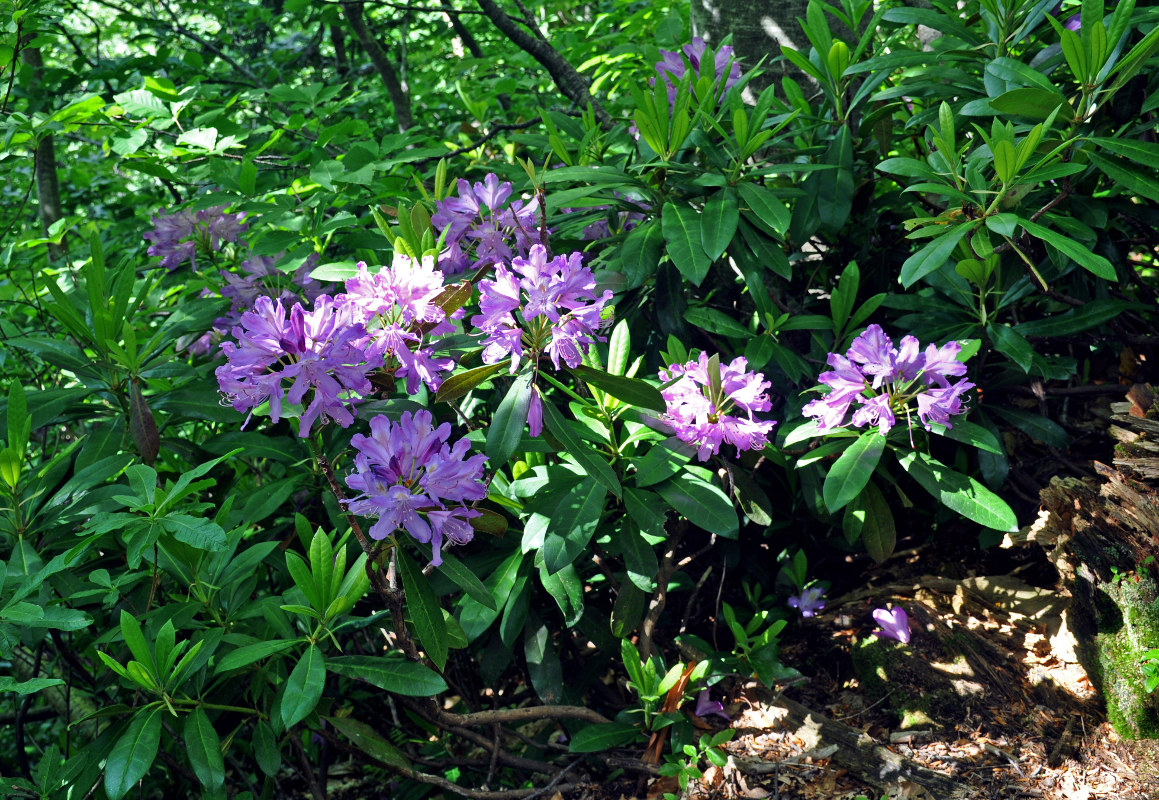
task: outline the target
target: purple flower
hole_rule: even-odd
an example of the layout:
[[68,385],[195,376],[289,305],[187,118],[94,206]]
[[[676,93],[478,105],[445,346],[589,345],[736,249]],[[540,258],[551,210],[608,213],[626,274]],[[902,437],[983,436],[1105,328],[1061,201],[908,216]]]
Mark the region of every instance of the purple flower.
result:
[[[676,98],[676,88],[674,84],[679,82],[690,67],[698,80],[706,74],[703,57],[708,48],[707,44],[702,37],[694,37],[691,43],[681,48],[688,62],[687,67],[679,52],[660,50],[662,61],[655,63],[655,68],[666,85],[670,105],[674,105]],[[707,66],[712,69],[711,76],[715,85],[723,76],[725,92],[740,80],[742,73],[731,46],[721,46],[716,52],[712,64]]]
[[831,389],[827,394],[806,404],[802,413],[815,419],[819,430],[824,432],[843,425],[850,408],[856,405],[849,423],[853,427],[877,426],[882,435],[887,434],[900,417],[910,418],[916,400],[918,418],[927,430],[935,423],[952,428],[950,417],[964,412],[960,396],[974,385],[964,379],[952,385],[949,379],[966,375],[966,365],[957,360],[962,348],[956,341],[939,347],[931,344],[923,351],[916,337],[905,335],[897,349],[879,325],[870,325],[851,345],[845,356],[830,353],[826,362],[834,369],[821,374],[817,380]]
[[726,720],[730,720],[729,716],[724,710],[722,702],[712,700],[708,689],[702,689],[698,695],[694,712],[695,716],[703,718],[711,714],[719,716]]
[[396,425],[380,414],[370,421],[371,436],[355,435],[350,442],[357,452],[355,459],[356,472],[346,477],[347,486],[360,494],[347,505],[351,513],[379,517],[370,530],[371,538],[382,540],[401,528],[418,541],[432,544],[432,563],[437,566],[443,562],[441,552],[445,543],[466,544],[473,536],[468,519],[481,514],[463,503],[484,499],[487,490],[481,481],[487,456],[481,454],[465,457],[471,445],[465,438],[448,445],[451,427],[447,422],[434,429],[431,412],[421,410],[414,413],[404,412]]
[[[680,441],[698,446],[698,458],[703,461],[718,453],[721,444],[726,442],[735,446],[738,453],[743,450],[763,449],[767,443],[767,437],[776,423],[756,419],[753,413],[771,410],[771,402],[766,392],[771,385],[761,373],[748,372],[746,358],[738,357],[730,364],[722,365],[702,352],[698,360],[660,370],[659,377],[665,383],[677,379],[673,383],[660,391],[666,402],[666,413],[660,418],[671,425]],[[714,376],[709,375],[710,369],[719,370],[719,395],[713,395]],[[736,409],[744,412],[743,416],[735,414]]]
[[221,391],[238,412],[251,411],[268,400],[271,419],[276,422],[281,418],[283,401],[298,405],[310,398],[300,418],[299,436],[306,437],[316,419],[333,419],[345,428],[354,421],[350,409],[373,390],[367,374],[379,365],[368,361],[366,353],[358,346],[358,340],[365,337],[365,328],[353,320],[349,307],[338,306],[324,294],[316,301],[314,310],[309,312],[296,302],[287,315],[281,301],[259,296],[253,310],[245,312],[232,333],[237,342],[226,341],[220,346],[228,362],[215,370]]
[[453,369],[454,361],[449,358],[435,358],[431,347],[423,346],[433,338],[452,332],[454,327],[437,301],[444,289],[442,273],[436,269],[430,257],[418,261],[397,254],[391,266],[371,274],[364,262],[359,262],[356,276],[345,281],[346,292],[335,299],[336,303],[350,308],[355,322],[362,324],[366,332],[364,344],[367,353],[386,360],[386,367],[397,376],[406,378],[406,389],[409,394],[417,393],[421,382],[436,392],[443,381],[443,374]]
[[517,199],[505,206],[512,193],[511,182],[500,182],[496,174],[488,174],[482,183],[471,184],[462,178],[457,182],[458,196],[439,201],[431,221],[439,233],[446,231],[446,249],[439,255],[439,267],[448,275],[508,261],[514,256],[526,257],[532,245],[540,243],[541,233],[538,227],[539,203],[534,198],[525,205]]
[[186,209],[170,214],[160,213],[152,218],[154,229],[142,236],[153,244],[147,249],[148,255],[159,256],[161,266],[172,271],[187,260],[196,268],[196,258],[199,253],[203,255],[220,250],[222,242],[236,242],[247,227],[243,222],[246,213],[225,213],[225,206],[194,211]]
[[799,596],[790,596],[787,602],[790,607],[798,609],[804,618],[810,618],[815,616],[817,612],[825,609],[824,588],[820,586],[812,586],[804,589]]
[[876,609],[871,613],[874,619],[882,629],[873,631],[873,635],[882,638],[893,639],[907,645],[910,640],[910,628],[907,614],[900,606],[889,610],[882,608]]
[[582,255],[578,253],[548,259],[546,248],[537,244],[531,247],[528,258],[514,258],[509,269],[502,264],[496,265],[495,280],[480,280],[480,313],[471,318],[470,323],[488,336],[484,341],[483,361],[491,365],[510,357],[512,375],[517,371],[521,359],[529,350],[532,361],[537,361],[541,354],[547,354],[558,371],[561,360],[570,367],[579,366],[583,355],[594,342],[604,340],[597,332],[607,324],[602,315],[606,305],[612,298],[612,291],[605,291],[600,298],[595,295],[595,279],[590,269],[582,266]]

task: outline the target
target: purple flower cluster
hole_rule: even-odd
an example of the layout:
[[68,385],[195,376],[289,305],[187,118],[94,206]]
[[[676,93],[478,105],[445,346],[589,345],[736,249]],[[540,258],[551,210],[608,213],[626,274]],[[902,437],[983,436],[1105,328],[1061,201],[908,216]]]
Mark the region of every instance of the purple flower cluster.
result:
[[723,76],[725,91],[739,81],[742,75],[739,64],[734,57],[733,47],[723,45],[716,51],[713,62],[705,64],[702,60],[708,47],[704,39],[700,37],[694,37],[691,44],[685,45],[682,49],[683,54],[687,59],[687,64],[679,51],[659,50],[663,59],[654,66],[666,85],[670,105],[674,105],[676,98],[676,84],[683,78],[690,67],[698,80],[703,75],[702,68],[710,68],[714,84]]
[[161,213],[151,218],[155,228],[142,237],[152,242],[147,251],[149,255],[161,257],[160,266],[172,271],[188,260],[195,268],[197,256],[219,251],[223,242],[236,242],[247,227],[243,222],[246,213],[226,213],[226,206],[221,206],[195,211],[187,209],[170,214]]
[[824,598],[825,589],[819,585],[804,588],[799,596],[790,596],[787,601],[790,607],[798,609],[804,618],[810,618],[815,616],[817,612],[823,610],[826,604]]
[[904,336],[897,349],[879,325],[870,325],[852,344],[845,356],[830,352],[827,362],[834,370],[820,374],[818,380],[831,389],[826,395],[807,404],[802,413],[816,419],[818,428],[823,432],[843,425],[851,405],[857,403],[849,424],[856,428],[875,424],[883,436],[895,425],[899,414],[909,418],[911,401],[916,401],[916,414],[928,431],[932,422],[952,428],[950,417],[964,412],[961,396],[974,385],[964,379],[952,385],[948,379],[966,374],[966,365],[956,359],[962,348],[956,341],[940,347],[931,344],[923,352],[916,337]]
[[[625,233],[630,231],[647,218],[646,211],[651,210],[651,206],[645,202],[632,198],[631,202],[633,206],[643,210],[619,210],[614,214],[605,216],[587,225],[582,231],[579,238],[585,241],[593,241],[605,239],[614,234]],[[562,209],[563,213],[573,212],[582,210],[593,211],[600,210],[611,211],[613,206],[605,205],[591,207],[587,209]],[[618,197],[627,199],[617,191],[613,193]],[[615,220],[614,228],[612,220]]]
[[220,273],[224,283],[220,291],[221,296],[231,300],[231,312],[238,313],[253,308],[258,297],[264,296],[281,300],[283,304],[288,306],[304,297],[311,302],[323,293],[322,286],[309,275],[318,263],[318,254],[311,254],[298,269],[291,274],[280,271],[274,266],[282,256],[252,256],[240,263],[241,275],[223,269]]
[[[717,454],[722,443],[733,444],[739,451],[765,448],[769,434],[776,423],[754,419],[754,413],[769,411],[772,405],[766,391],[771,385],[762,374],[747,371],[747,359],[739,356],[729,364],[722,365],[702,352],[697,360],[681,365],[675,364],[658,372],[662,382],[676,381],[661,390],[667,407],[662,419],[673,427],[675,434],[681,441],[698,446],[698,459],[707,460],[710,454]],[[736,414],[737,410],[744,411],[743,417]]]
[[465,439],[459,439],[452,446],[447,443],[452,428],[447,422],[434,429],[430,412],[421,409],[413,414],[404,411],[397,425],[381,414],[370,421],[371,436],[355,435],[351,443],[357,451],[355,458],[356,472],[346,477],[346,484],[360,495],[349,503],[348,509],[355,514],[379,517],[370,530],[371,538],[382,540],[401,527],[417,541],[432,544],[432,564],[442,564],[441,552],[445,542],[464,545],[473,538],[472,528],[467,520],[481,514],[463,504],[485,498],[486,489],[482,482],[486,455],[478,454],[465,458],[471,444]]
[[[613,294],[610,290],[597,297],[594,292],[596,282],[590,269],[583,267],[580,252],[549,259],[545,246],[537,244],[530,248],[529,258],[513,258],[510,269],[502,264],[496,264],[494,280],[480,280],[480,314],[471,318],[471,324],[487,335],[481,360],[493,365],[507,358],[511,361],[511,375],[516,372],[524,355],[535,364],[543,352],[547,354],[557,371],[561,362],[573,368],[582,363],[583,355],[594,342],[604,340],[597,332],[605,326],[604,311]],[[541,399],[537,390],[532,395],[530,412],[531,434],[536,437],[541,429]]]
[[[300,436],[306,436],[316,419],[333,419],[345,428],[354,422],[350,409],[374,390],[368,376],[384,367],[394,376],[405,377],[408,394],[417,393],[421,382],[437,391],[443,374],[455,366],[451,359],[434,357],[429,338],[454,331],[437,299],[443,290],[442,276],[430,259],[418,262],[399,255],[391,266],[372,273],[360,262],[356,276],[346,281],[346,292],[337,296],[319,295],[310,311],[295,302],[288,314],[281,298],[256,297],[253,310],[243,313],[232,332],[237,341],[221,344],[228,361],[216,371],[221,390],[238,412],[252,410],[268,400],[273,421],[280,419],[283,400],[298,405],[312,389],[311,399],[300,420]],[[282,385],[285,380],[293,381],[287,393]]]
[[439,257],[439,266],[448,275],[508,261],[514,256],[526,257],[532,245],[541,244],[541,234],[538,224],[539,206],[538,199],[534,198],[525,204],[519,198],[507,203],[512,193],[511,182],[500,182],[498,176],[492,173],[485,176],[484,181],[471,184],[461,178],[457,183],[458,195],[438,202],[436,212],[430,219],[440,234],[445,230],[447,247]]
[[333,419],[346,428],[354,421],[350,408],[373,390],[367,374],[379,365],[370,364],[359,342],[366,336],[365,328],[354,320],[352,306],[336,304],[332,298],[322,294],[315,302],[313,310],[308,312],[298,302],[287,312],[280,299],[257,297],[254,309],[243,313],[239,324],[231,332],[238,342],[224,341],[221,346],[228,362],[217,368],[216,375],[222,392],[238,412],[251,411],[268,400],[271,419],[276,422],[281,418],[283,402],[298,404],[304,402],[308,392],[311,397],[300,418],[299,436],[306,437],[316,419]]
[[365,347],[368,360],[383,362],[398,377],[405,377],[407,394],[416,394],[420,381],[436,392],[442,382],[442,373],[452,370],[455,362],[449,358],[435,358],[431,347],[422,346],[432,338],[453,332],[454,327],[447,319],[445,310],[435,302],[443,290],[443,276],[430,257],[417,261],[401,254],[396,256],[391,266],[373,274],[360,261],[357,275],[345,282],[346,293],[338,296],[335,302],[352,307],[355,322],[362,324],[367,332]]

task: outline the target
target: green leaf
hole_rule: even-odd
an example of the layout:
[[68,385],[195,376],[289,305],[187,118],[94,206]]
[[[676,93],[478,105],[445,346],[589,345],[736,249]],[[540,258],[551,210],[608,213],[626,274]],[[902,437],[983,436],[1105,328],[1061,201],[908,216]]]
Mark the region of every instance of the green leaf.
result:
[[993,406],[987,405],[987,410],[1003,419],[1031,438],[1057,448],[1064,449],[1069,446],[1070,439],[1065,429],[1057,423],[1041,415],[1005,406]]
[[29,416],[25,392],[21,382],[14,380],[9,384],[8,401],[6,410],[8,439],[7,446],[22,456],[29,439],[31,427],[31,417]]
[[658,573],[658,562],[654,548],[642,536],[637,525],[625,524],[615,539],[624,557],[624,562],[629,580],[643,592],[652,592]]
[[684,315],[685,320],[695,326],[716,334],[748,339],[752,336],[751,332],[743,325],[732,317],[719,310],[702,306],[695,306],[687,310]]
[[545,559],[538,563],[540,581],[544,588],[553,597],[563,616],[565,626],[570,628],[577,624],[583,615],[584,607],[584,584],[573,564],[568,564],[555,573],[548,573]]
[[1006,324],[988,324],[987,332],[997,351],[1002,353],[1015,361],[1024,372],[1028,372],[1033,363],[1034,355],[1033,349],[1022,335]]
[[276,640],[261,641],[241,647],[227,654],[216,663],[215,673],[220,674],[243,667],[277,653],[282,652],[301,642],[301,640],[276,639]]
[[1120,185],[1129,194],[1137,195],[1155,202],[1159,202],[1159,181],[1154,177],[1155,171],[1153,167],[1143,170],[1137,169],[1131,164],[1120,159],[1106,157],[1097,153],[1089,153],[1089,159],[1113,181]]
[[141,626],[134,616],[123,608],[120,613],[120,629],[124,640],[134,658],[151,671],[156,672],[156,667],[153,652],[153,648],[149,646],[142,632]]
[[65,681],[60,679],[35,678],[23,681],[18,681],[10,676],[2,676],[0,680],[0,693],[11,692],[21,696],[32,694],[54,686],[65,685]]
[[340,717],[324,717],[322,718],[350,740],[359,750],[385,765],[401,770],[412,770],[411,763],[404,753],[366,724],[350,718]]
[[935,433],[950,439],[971,445],[986,452],[999,455],[1005,455],[1001,444],[996,435],[986,428],[963,420],[954,420],[952,428],[948,429],[935,423],[931,423],[931,430]]
[[160,519],[161,527],[179,541],[199,550],[210,552],[217,552],[223,550],[226,544],[226,538],[225,531],[213,521],[185,514],[170,514]]
[[690,444],[686,444],[674,436],[670,436],[662,442],[653,443],[643,457],[634,461],[636,467],[635,486],[642,488],[669,479],[691,460],[693,455],[697,450]]
[[588,474],[618,498],[621,494],[620,482],[608,462],[573,431],[570,424],[560,413],[551,402],[543,402],[544,422],[548,430],[562,443],[569,454],[576,459]]
[[593,385],[616,399],[636,407],[659,411],[666,411],[666,405],[660,390],[643,380],[616,375],[584,365],[568,369],[577,378]]
[[549,574],[553,574],[574,561],[586,548],[597,528],[605,505],[605,489],[592,478],[586,477],[561,499],[552,514],[543,546],[544,561]]
[[531,398],[533,374],[529,371],[516,377],[497,410],[487,434],[485,451],[493,468],[497,468],[506,463],[515,451],[527,422]]
[[105,790],[109,800],[121,800],[146,773],[156,757],[159,745],[161,726],[161,706],[152,706],[136,712],[128,728],[118,739],[108,756],[105,766]]
[[475,573],[454,556],[444,551],[442,556],[443,562],[439,568],[439,572],[449,578],[472,598],[483,605],[493,610],[498,610],[494,598],[475,574]]
[[1073,240],[1057,232],[1036,223],[1020,218],[1019,223],[1028,233],[1043,240],[1083,267],[1097,276],[1106,280],[1118,282],[1118,278],[1114,268],[1107,259],[1094,253]]
[[703,250],[699,216],[694,209],[686,206],[677,206],[670,202],[663,205],[661,222],[668,255],[681,274],[694,285],[699,286],[707,275],[712,261]]
[[979,524],[999,531],[1012,532],[1018,529],[1016,515],[1004,501],[973,479],[952,470],[926,454],[914,450],[898,456],[899,464],[929,493],[945,506]]
[[609,337],[608,346],[607,374],[617,377],[624,375],[629,363],[631,349],[630,328],[625,319],[620,319],[614,327]]
[[627,236],[621,249],[621,259],[625,276],[628,282],[628,289],[638,288],[655,274],[664,250],[664,235],[660,220],[651,219],[632,230]]
[[509,366],[506,362],[502,362],[470,369],[453,375],[444,380],[435,396],[436,402],[450,402],[464,395],[473,389],[484,383]]
[[281,753],[270,725],[263,721],[259,721],[255,724],[253,744],[255,759],[262,772],[271,777],[277,776],[282,764]]
[[219,736],[202,707],[196,707],[186,718],[183,731],[186,753],[195,774],[202,785],[208,792],[215,792],[224,785],[224,764]]
[[1015,331],[1025,337],[1050,337],[1072,335],[1098,326],[1120,315],[1132,305],[1128,302],[1103,298],[1090,300],[1083,305],[1053,316],[1021,323],[1013,327]]
[[739,518],[729,498],[717,487],[700,479],[685,470],[675,476],[657,485],[654,490],[674,509],[698,527],[726,538],[735,539],[739,532]]
[[883,496],[875,484],[867,483],[860,494],[847,505],[843,520],[843,531],[847,542],[853,544],[860,538],[863,542],[867,552],[877,563],[883,563],[892,553],[896,543],[896,528],[893,516]]
[[886,438],[875,429],[870,429],[859,436],[830,467],[823,486],[823,498],[829,512],[834,513],[842,508],[860,494],[872,475],[884,450]]
[[446,624],[437,598],[427,578],[408,555],[399,548],[396,552],[406,598],[406,604],[416,631],[416,635],[434,664],[441,670],[445,665],[449,648]]
[[598,752],[628,744],[639,739],[642,730],[637,726],[630,723],[610,723],[591,725],[581,729],[575,733],[569,744],[569,753],[583,753]]
[[782,236],[790,228],[791,218],[789,210],[771,190],[746,181],[737,186],[741,199],[762,223]]
[[701,218],[702,247],[709,259],[715,261],[726,251],[736,233],[739,221],[738,201],[734,190],[728,187],[712,196],[705,205]]
[[1128,158],[1153,170],[1159,170],[1159,144],[1131,139],[1124,139],[1100,137],[1092,137],[1088,140],[1118,155]]
[[625,509],[642,532],[654,537],[664,538],[665,534],[666,510],[661,502],[661,498],[653,492],[625,487],[624,492]]
[[927,244],[903,263],[899,279],[903,286],[907,289],[923,277],[939,269],[947,262],[958,243],[974,225],[974,223],[965,223],[951,228]]
[[443,678],[424,664],[410,661],[396,654],[389,654],[382,656],[339,656],[327,660],[327,671],[346,677],[366,682],[383,690],[404,696],[419,697],[433,696],[447,690],[447,685]]
[[306,718],[314,709],[321,697],[325,683],[326,665],[323,653],[316,645],[310,645],[305,652],[291,673],[286,683],[280,706],[280,716],[285,727],[289,728]]
[[1000,113],[1015,116],[1028,117],[1034,119],[1045,120],[1061,106],[1066,104],[1066,100],[1056,91],[1050,91],[1039,88],[1017,88],[1008,91],[989,101],[990,107]]

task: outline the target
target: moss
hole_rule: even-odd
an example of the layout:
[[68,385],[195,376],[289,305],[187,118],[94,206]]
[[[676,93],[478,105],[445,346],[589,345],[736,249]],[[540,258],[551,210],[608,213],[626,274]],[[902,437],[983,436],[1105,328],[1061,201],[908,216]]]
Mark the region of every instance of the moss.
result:
[[1140,663],[1142,655],[1159,640],[1159,586],[1148,576],[1138,582],[1128,579],[1104,586],[1106,594],[1122,612],[1122,625],[1112,631],[1102,630],[1097,638],[1097,678],[1107,705],[1108,720],[1119,734],[1128,738],[1159,738],[1159,692],[1146,694]]

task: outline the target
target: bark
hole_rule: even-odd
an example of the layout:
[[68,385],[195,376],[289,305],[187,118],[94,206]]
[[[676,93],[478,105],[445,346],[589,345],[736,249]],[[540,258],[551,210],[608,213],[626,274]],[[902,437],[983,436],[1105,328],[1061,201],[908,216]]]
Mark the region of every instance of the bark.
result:
[[332,23],[329,27],[329,31],[331,42],[335,52],[335,67],[336,71],[341,78],[345,78],[349,71],[349,66],[345,43],[345,36],[341,26]]
[[1109,719],[1120,735],[1132,738],[1159,738],[1159,691],[1148,695],[1143,688],[1142,654],[1159,643],[1159,571],[1149,559],[1159,553],[1159,409],[1150,386],[1133,386],[1126,402],[1112,403],[1112,435],[1119,441],[1112,466],[1093,462],[1100,479],[1055,478],[1040,494],[1042,509],[1035,524],[1008,539],[1004,546],[1034,541],[1047,551],[1073,601],[1070,623],[1078,643],[1077,654],[1091,681],[1103,694]]
[[404,132],[414,125],[409,96],[399,78],[398,74],[381,44],[368,28],[362,2],[343,4],[343,10],[350,27],[381,78],[394,107],[395,115],[400,131]]
[[[482,60],[485,56],[477,40],[462,21],[457,11],[453,8],[448,0],[440,0],[440,5],[445,11],[450,26],[465,48],[474,58]],[[496,99],[504,112],[510,111],[510,98],[505,94],[500,94]]]
[[755,78],[749,85],[754,93],[759,94],[763,89],[787,76],[798,82],[808,94],[817,87],[815,82],[787,61],[772,62],[781,56],[782,46],[807,52],[811,45],[796,19],[805,17],[809,0],[691,0],[691,27],[693,36],[703,37],[715,49],[725,37],[731,35],[735,54],[744,70],[752,69],[764,58],[764,74]]
[[[40,139],[37,143],[34,154],[35,177],[39,215],[44,235],[46,238],[50,227],[63,217],[56,163],[54,137],[50,134]],[[31,94],[44,96],[45,89],[43,85],[43,60],[39,48],[26,48],[22,54],[25,63],[31,67],[32,77]],[[63,239],[60,245],[50,243],[48,247],[50,260],[57,261],[64,259],[67,254],[67,246]]]
[[555,50],[537,30],[538,36],[531,35],[509,16],[492,0],[475,0],[493,24],[515,44],[534,58],[548,71],[556,85],[567,98],[581,108],[591,105],[600,123],[611,123],[611,118],[598,102],[590,94],[587,82],[580,73]]

